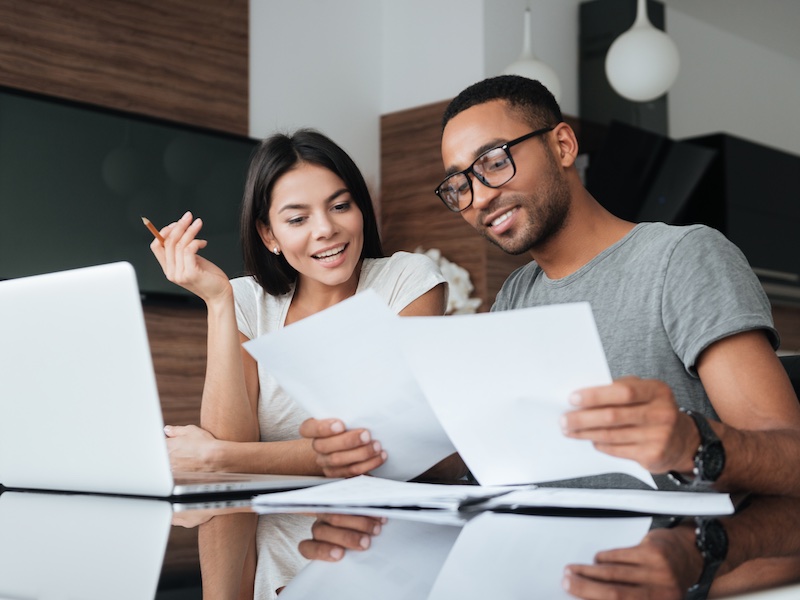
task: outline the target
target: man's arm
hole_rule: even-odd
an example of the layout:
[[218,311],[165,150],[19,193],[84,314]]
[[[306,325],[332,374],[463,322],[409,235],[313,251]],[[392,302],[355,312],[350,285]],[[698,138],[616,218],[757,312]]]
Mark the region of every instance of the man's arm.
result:
[[[800,475],[787,457],[800,456],[800,406],[785,371],[762,332],[752,331],[728,337],[713,344],[702,354],[698,362],[698,372],[710,399],[722,422],[713,422],[712,427],[723,442],[726,455],[726,466],[715,486],[720,491],[749,491],[761,493],[800,494]],[[636,460],[652,473],[691,472],[694,455],[700,443],[699,434],[690,417],[679,412],[670,388],[660,381],[623,378],[611,385],[579,390],[569,399],[576,409],[564,415],[562,424],[565,434],[573,438],[591,440],[598,449],[614,456]]]

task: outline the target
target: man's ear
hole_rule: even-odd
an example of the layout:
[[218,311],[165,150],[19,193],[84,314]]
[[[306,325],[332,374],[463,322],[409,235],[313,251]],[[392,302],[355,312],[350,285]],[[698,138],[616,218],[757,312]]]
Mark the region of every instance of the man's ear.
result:
[[579,148],[576,135],[573,129],[566,122],[561,122],[554,128],[554,135],[558,145],[561,165],[565,168],[572,167],[578,155]]
[[259,220],[256,225],[259,235],[262,241],[271,252],[275,247],[279,247],[278,243],[272,235],[270,227],[262,221]]

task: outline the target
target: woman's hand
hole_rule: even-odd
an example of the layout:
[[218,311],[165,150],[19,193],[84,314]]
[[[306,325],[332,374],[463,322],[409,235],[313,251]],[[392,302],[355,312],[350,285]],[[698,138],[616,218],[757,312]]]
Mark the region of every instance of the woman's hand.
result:
[[193,219],[191,212],[186,212],[179,220],[164,227],[160,232],[164,240],[164,244],[155,238],[150,246],[168,280],[195,294],[208,303],[216,299],[233,295],[227,275],[213,263],[198,255],[199,251],[207,246],[207,240],[196,239],[203,225],[201,218]]
[[382,526],[388,521],[384,518],[353,515],[333,514],[323,514],[317,515],[317,519],[312,526],[312,539],[299,542],[299,551],[306,559],[333,562],[340,560],[344,555],[346,550],[354,550],[363,551],[370,547],[372,537],[379,534]]
[[195,425],[186,426],[166,426],[164,430],[167,437],[167,444],[172,471],[215,471],[213,457],[218,441],[211,433]]
[[350,477],[364,474],[380,466],[386,461],[387,455],[378,442],[372,439],[370,432],[365,429],[347,430],[342,422],[337,419],[318,420],[311,418],[301,424],[299,432],[301,436],[312,440],[312,447],[317,456],[316,461],[326,477]]

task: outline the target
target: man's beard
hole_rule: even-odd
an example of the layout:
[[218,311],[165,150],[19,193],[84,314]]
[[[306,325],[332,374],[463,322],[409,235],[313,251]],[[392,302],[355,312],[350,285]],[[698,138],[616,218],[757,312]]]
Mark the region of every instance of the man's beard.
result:
[[526,196],[520,195],[510,196],[508,204],[519,205],[527,210],[528,222],[516,225],[522,230],[516,232],[513,237],[502,235],[498,238],[492,237],[489,229],[481,229],[481,234],[489,241],[507,253],[513,255],[519,255],[543,246],[562,230],[568,219],[571,201],[570,191],[564,178],[553,172],[545,188],[538,194]]

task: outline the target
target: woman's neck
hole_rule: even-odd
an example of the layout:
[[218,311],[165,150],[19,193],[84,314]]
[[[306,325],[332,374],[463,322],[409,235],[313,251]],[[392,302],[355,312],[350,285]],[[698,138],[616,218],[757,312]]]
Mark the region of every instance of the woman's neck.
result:
[[290,305],[285,324],[287,325],[319,312],[355,295],[358,286],[361,269],[361,263],[359,263],[350,279],[344,283],[334,286],[327,285],[321,282],[299,275],[296,283],[295,290]]

